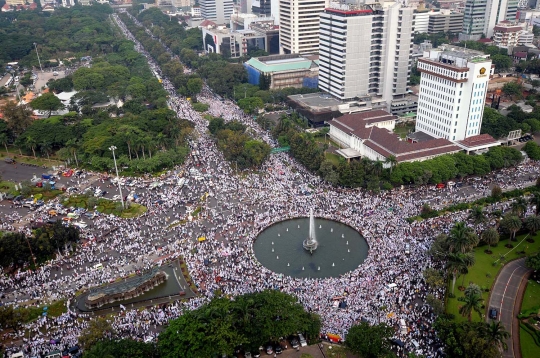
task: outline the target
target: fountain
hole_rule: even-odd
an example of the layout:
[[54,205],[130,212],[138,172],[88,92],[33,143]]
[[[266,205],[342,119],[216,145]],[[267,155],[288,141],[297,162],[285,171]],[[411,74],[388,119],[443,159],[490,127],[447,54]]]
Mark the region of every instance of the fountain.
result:
[[313,209],[310,209],[309,226],[309,234],[308,238],[303,241],[303,245],[304,249],[308,251],[313,255],[313,251],[317,249],[318,243],[316,239],[315,230],[315,221],[313,213]]
[[[253,244],[253,251],[258,262],[273,272],[296,278],[317,278],[338,277],[357,268],[366,258],[369,250],[366,240],[354,228],[342,223],[317,217],[315,220],[315,206],[312,212],[304,217],[284,220],[270,225],[259,234]],[[304,245],[314,241],[314,245]]]

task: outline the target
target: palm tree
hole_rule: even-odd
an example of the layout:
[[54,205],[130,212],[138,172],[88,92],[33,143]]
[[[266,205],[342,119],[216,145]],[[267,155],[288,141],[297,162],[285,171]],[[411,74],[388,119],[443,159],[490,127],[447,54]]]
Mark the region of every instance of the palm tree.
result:
[[33,153],[34,157],[35,159],[36,157],[35,151],[37,144],[37,142],[33,137],[29,136],[26,139],[25,143],[27,147],[31,149]]
[[534,205],[535,207],[535,211],[536,215],[539,215],[540,213],[540,194],[536,192],[530,200],[531,205]]
[[50,159],[49,155],[52,148],[52,144],[50,142],[46,141],[45,141],[41,143],[40,146],[41,151],[45,153],[46,154],[49,161],[50,161]]
[[457,222],[450,231],[448,238],[449,240],[449,248],[451,252],[465,253],[471,251],[478,243],[478,237],[472,228],[466,226],[465,222]]
[[470,283],[466,289],[465,287],[464,295],[476,295],[480,296],[482,295],[482,291],[480,287],[476,284],[472,283],[471,284]]
[[393,167],[394,168],[397,164],[397,160],[395,156],[394,155],[390,155],[386,158],[385,163],[389,164],[390,174],[392,174]]
[[471,210],[469,217],[471,219],[477,224],[479,224],[486,221],[486,217],[483,211],[483,207],[479,205],[475,205]]
[[0,141],[5,147],[7,153],[9,154],[8,146],[7,145],[9,141],[9,139],[6,133],[0,133]]
[[446,268],[452,275],[452,293],[454,293],[455,283],[458,275],[465,271],[475,263],[474,253],[470,252],[465,254],[457,252],[459,253],[449,253],[447,257],[447,264]]
[[482,313],[482,306],[483,298],[479,295],[474,292],[470,292],[469,294],[465,294],[465,296],[459,300],[463,302],[463,306],[459,307],[459,312],[463,317],[467,317],[470,322],[472,318],[472,313],[473,311],[477,312],[481,317]]
[[157,134],[155,138],[155,142],[157,146],[161,147],[162,150],[166,150],[165,143],[166,145],[167,140],[166,136],[162,133],[161,132]]
[[527,201],[522,197],[518,197],[512,204],[512,213],[513,213],[520,217],[527,211]]
[[515,235],[517,231],[521,229],[522,225],[521,219],[517,216],[513,215],[506,215],[501,222],[501,226],[511,234],[510,238],[512,241],[515,239]]
[[484,231],[483,231],[481,235],[482,241],[488,244],[489,249],[488,250],[490,251],[492,245],[496,245],[498,243],[499,239],[499,235],[498,231],[494,228],[489,228]]
[[77,167],[79,166],[78,163],[78,159],[76,153],[76,152],[79,147],[79,146],[76,140],[75,139],[71,139],[66,142],[66,146],[67,146],[74,157]]
[[506,350],[508,349],[506,341],[510,336],[509,332],[506,331],[504,325],[499,321],[493,321],[489,324],[490,325],[486,324],[485,331],[483,332],[489,343],[494,344],[503,349]]
[[533,236],[539,229],[540,231],[540,216],[536,215],[529,215],[525,220],[525,226],[529,231]]

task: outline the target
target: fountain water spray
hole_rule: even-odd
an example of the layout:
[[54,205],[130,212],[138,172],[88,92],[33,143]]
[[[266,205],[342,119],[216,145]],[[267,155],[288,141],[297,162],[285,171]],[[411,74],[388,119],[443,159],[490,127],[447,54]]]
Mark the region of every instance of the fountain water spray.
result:
[[309,234],[308,238],[303,241],[303,245],[304,249],[309,251],[312,255],[313,251],[317,249],[318,243],[316,239],[315,228],[315,221],[313,213],[313,209],[310,209],[309,230]]

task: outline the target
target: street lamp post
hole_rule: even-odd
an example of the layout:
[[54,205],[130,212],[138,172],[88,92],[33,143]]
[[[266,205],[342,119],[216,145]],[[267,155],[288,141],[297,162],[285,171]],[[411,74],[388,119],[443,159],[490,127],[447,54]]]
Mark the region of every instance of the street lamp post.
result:
[[38,51],[37,46],[37,45],[34,41],[33,45],[34,44],[38,60],[38,62],[40,66],[41,72],[43,73],[42,65],[41,64]]
[[124,200],[123,196],[119,179],[119,175],[118,171],[117,164],[115,156],[115,150],[118,148],[114,145],[108,148],[111,150],[113,155],[113,157],[116,173],[117,182],[119,190],[122,206],[123,209],[125,209]]

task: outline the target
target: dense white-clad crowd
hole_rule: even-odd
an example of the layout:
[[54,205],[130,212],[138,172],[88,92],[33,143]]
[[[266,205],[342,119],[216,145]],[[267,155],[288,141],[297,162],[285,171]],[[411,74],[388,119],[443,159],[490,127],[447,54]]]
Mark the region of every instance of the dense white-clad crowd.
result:
[[[144,340],[149,336],[155,336],[164,324],[180,315],[184,308],[194,309],[209,301],[217,289],[226,294],[235,295],[277,287],[281,290],[296,296],[305,308],[322,316],[322,333],[334,333],[345,337],[349,328],[362,319],[372,323],[385,322],[397,329],[400,318],[407,322],[409,333],[403,334],[396,330],[396,336],[406,344],[399,352],[415,350],[411,340],[419,341],[424,354],[434,356],[436,337],[431,327],[435,317],[424,299],[429,292],[442,299],[445,292],[430,290],[422,279],[422,271],[427,267],[435,267],[427,252],[434,237],[441,232],[448,232],[456,220],[467,220],[467,213],[463,212],[410,224],[404,219],[417,214],[423,203],[428,202],[437,207],[474,198],[455,189],[436,191],[429,187],[395,190],[375,195],[361,190],[337,189],[327,185],[284,153],[271,155],[258,173],[236,176],[207,133],[207,121],[193,109],[188,101],[177,94],[170,81],[163,76],[158,66],[116,15],[111,15],[127,38],[134,42],[136,50],[146,57],[152,70],[161,76],[164,88],[170,93],[168,104],[179,116],[194,122],[197,135],[190,145],[199,152],[200,166],[198,170],[206,175],[206,180],[189,182],[183,189],[171,184],[156,190],[146,190],[140,194],[140,203],[148,207],[148,211],[136,219],[122,219],[111,216],[101,216],[81,232],[88,240],[75,255],[61,256],[33,272],[28,271],[0,277],[3,303],[18,306],[31,299],[37,300],[36,304],[63,299],[72,300],[76,292],[82,288],[92,287],[155,266],[157,262],[183,257],[201,295],[186,302],[177,301],[143,310],[123,310],[114,317],[113,326],[118,336]],[[265,268],[255,258],[252,244],[260,232],[273,223],[290,218],[307,216],[312,207],[316,216],[345,223],[362,233],[371,247],[367,259],[355,270],[334,278],[316,279],[286,278]],[[4,336],[15,343],[8,351],[22,349],[30,355],[41,355],[51,350],[75,345],[80,334],[87,326],[91,315],[71,310],[57,318],[44,317],[25,326],[31,334],[23,337],[15,333]],[[206,86],[198,98],[209,105],[209,114],[245,123],[257,137],[274,146],[275,141],[232,102],[219,99]],[[520,187],[523,174],[538,175],[538,163],[530,162],[515,170],[501,173],[507,180],[500,184]],[[174,226],[170,223],[186,219],[188,208],[199,205],[203,193],[208,193],[215,206],[204,203],[203,217]],[[473,182],[477,195],[485,195],[495,178]],[[14,214],[2,219],[3,230],[11,229],[20,216]],[[335,309],[332,304],[334,296],[346,296],[346,308]],[[45,210],[36,210],[31,218],[45,220],[49,217]],[[312,196],[301,195],[301,185],[309,184],[313,189]],[[185,173],[195,164],[189,160],[181,169]],[[92,269],[96,263],[103,263],[104,270]],[[405,255],[405,244],[410,245],[410,255]],[[208,268],[202,263],[209,259],[212,263]],[[391,282],[397,285],[395,289],[386,288]],[[207,241],[197,241],[203,235]]]

